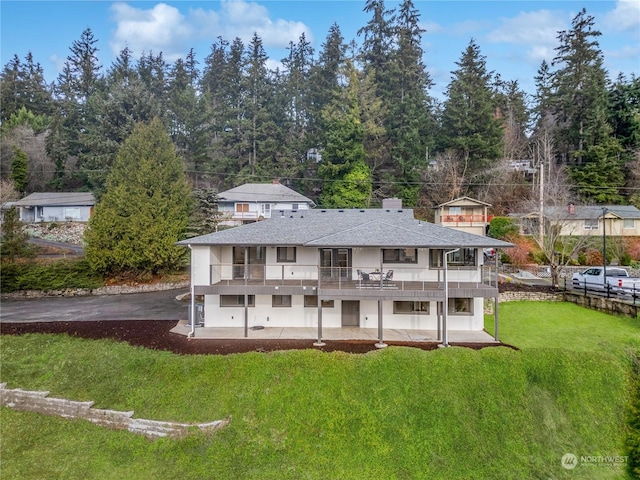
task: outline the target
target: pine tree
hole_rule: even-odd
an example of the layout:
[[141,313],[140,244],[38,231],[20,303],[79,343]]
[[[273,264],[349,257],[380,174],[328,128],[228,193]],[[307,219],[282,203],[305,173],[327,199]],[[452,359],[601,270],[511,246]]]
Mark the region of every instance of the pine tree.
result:
[[610,135],[610,128],[607,123],[607,75],[603,65],[603,58],[597,39],[602,33],[594,29],[595,20],[583,8],[573,20],[571,29],[559,32],[558,36],[559,46],[555,48],[556,52],[552,65],[558,67],[552,77],[554,111],[557,127],[555,135],[558,140],[557,149],[562,162],[580,166],[584,160],[584,151],[590,146],[596,145]]
[[132,134],[119,149],[114,165],[107,179],[106,191],[97,205],[85,236],[87,259],[95,270],[108,275],[120,275],[133,274],[142,277],[177,270],[184,259],[184,250],[175,245],[185,234],[190,208],[190,193],[183,171],[183,165],[159,119],[154,119],[149,125],[137,124]]
[[453,77],[447,88],[447,99],[444,104],[441,145],[445,149],[452,149],[463,163],[463,170],[467,178],[482,171],[502,154],[503,129],[500,121],[495,114],[497,104],[491,85],[493,73],[486,70],[486,59],[480,52],[479,46],[472,39],[457,63],[458,69],[453,72]]
[[15,145],[13,148],[13,155],[11,163],[11,168],[9,178],[13,183],[15,187],[20,193],[24,193],[28,180],[29,173],[28,162],[28,158],[26,153]]
[[5,211],[2,228],[2,234],[0,246],[0,255],[3,261],[12,261],[17,258],[26,257],[30,257],[34,255],[34,250],[28,243],[29,236],[23,230],[23,224],[20,220],[18,209],[15,206]]
[[320,199],[321,205],[328,208],[368,207],[371,199],[371,173],[365,162],[360,106],[358,102],[358,94],[359,84],[356,71],[348,61],[347,65],[349,84],[344,97],[339,98],[326,108],[324,112],[327,129],[327,142],[323,151],[322,163],[318,170],[318,174],[323,180],[323,189]]

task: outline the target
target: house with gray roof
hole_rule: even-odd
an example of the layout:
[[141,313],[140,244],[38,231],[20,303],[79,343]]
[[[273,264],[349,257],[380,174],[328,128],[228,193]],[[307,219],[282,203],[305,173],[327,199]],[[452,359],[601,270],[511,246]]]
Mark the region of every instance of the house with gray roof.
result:
[[442,336],[450,331],[482,332],[484,327],[484,298],[497,300],[498,294],[494,265],[484,265],[483,248],[511,248],[510,243],[441,226],[415,219],[412,209],[325,209],[273,211],[269,219],[185,240],[178,243],[190,247],[192,296],[204,296],[203,327],[244,329],[246,337],[249,330],[273,327],[305,329],[316,332],[318,343],[322,343],[323,329],[348,329],[354,335],[375,328],[380,345],[384,332],[390,329],[407,329],[424,333],[423,338]]
[[52,222],[62,221],[87,222],[91,215],[96,202],[93,194],[86,192],[37,192],[29,195],[11,204],[19,209],[21,221],[27,223]]
[[314,201],[281,184],[275,179],[272,183],[249,183],[218,193],[218,214],[221,225],[234,226],[271,218],[272,211],[288,210],[292,211],[307,210],[315,206]]
[[[605,232],[608,237],[631,237],[640,236],[640,211],[637,207],[630,205],[571,205],[560,207],[546,207],[543,211],[546,228],[554,227],[560,229],[560,236],[602,236]],[[537,234],[539,221],[539,211],[526,214],[518,213],[509,215],[519,220],[521,234]]]

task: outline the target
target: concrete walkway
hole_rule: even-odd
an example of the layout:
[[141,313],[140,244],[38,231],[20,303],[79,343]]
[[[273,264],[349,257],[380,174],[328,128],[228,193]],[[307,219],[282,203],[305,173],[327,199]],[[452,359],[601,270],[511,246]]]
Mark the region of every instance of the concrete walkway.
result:
[[[268,327],[257,330],[248,330],[248,338],[253,339],[317,339],[317,328],[311,327],[302,328],[284,327]],[[378,328],[342,327],[340,328],[323,328],[322,334],[323,340],[378,340]],[[400,342],[438,342],[436,330],[427,330],[383,329],[383,341]],[[244,328],[235,327],[196,327],[194,338],[199,339],[244,339]],[[495,339],[485,331],[448,331],[448,341],[454,343],[496,343]],[[170,332],[184,335],[188,335],[192,329],[186,320],[181,320]]]

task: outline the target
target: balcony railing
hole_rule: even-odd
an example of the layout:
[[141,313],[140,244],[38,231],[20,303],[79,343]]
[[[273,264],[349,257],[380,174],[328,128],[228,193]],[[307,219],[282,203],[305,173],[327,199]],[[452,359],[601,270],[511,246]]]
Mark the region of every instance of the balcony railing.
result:
[[441,218],[442,223],[453,223],[458,224],[462,223],[466,224],[475,223],[486,223],[489,221],[487,216],[483,215],[473,215],[462,214],[458,215],[443,215]]
[[[443,268],[414,267],[394,264],[379,271],[379,267],[320,267],[316,265],[286,264],[253,264],[249,265],[239,264],[234,265],[220,264],[211,266],[211,285],[234,285],[308,287],[315,287],[320,289],[357,290],[383,289],[388,290],[438,290],[444,288]],[[451,288],[484,288],[497,286],[495,266],[466,267],[448,266],[448,283]]]

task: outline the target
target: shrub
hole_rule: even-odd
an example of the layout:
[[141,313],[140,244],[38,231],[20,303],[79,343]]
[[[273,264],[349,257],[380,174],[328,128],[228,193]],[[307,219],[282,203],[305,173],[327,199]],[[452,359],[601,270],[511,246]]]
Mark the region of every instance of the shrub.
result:
[[13,262],[3,262],[0,274],[0,292],[7,293],[23,290],[35,290],[48,291],[65,289],[82,288],[94,289],[104,285],[104,280],[94,273],[85,259],[78,260],[61,260],[45,264],[34,262],[23,263]]
[[518,228],[515,224],[513,219],[508,217],[495,217],[491,220],[489,228],[488,235],[493,238],[504,239],[509,239],[515,237],[518,233]]
[[602,252],[598,250],[590,248],[585,251],[585,264],[590,266],[597,265],[603,265],[603,259]]

